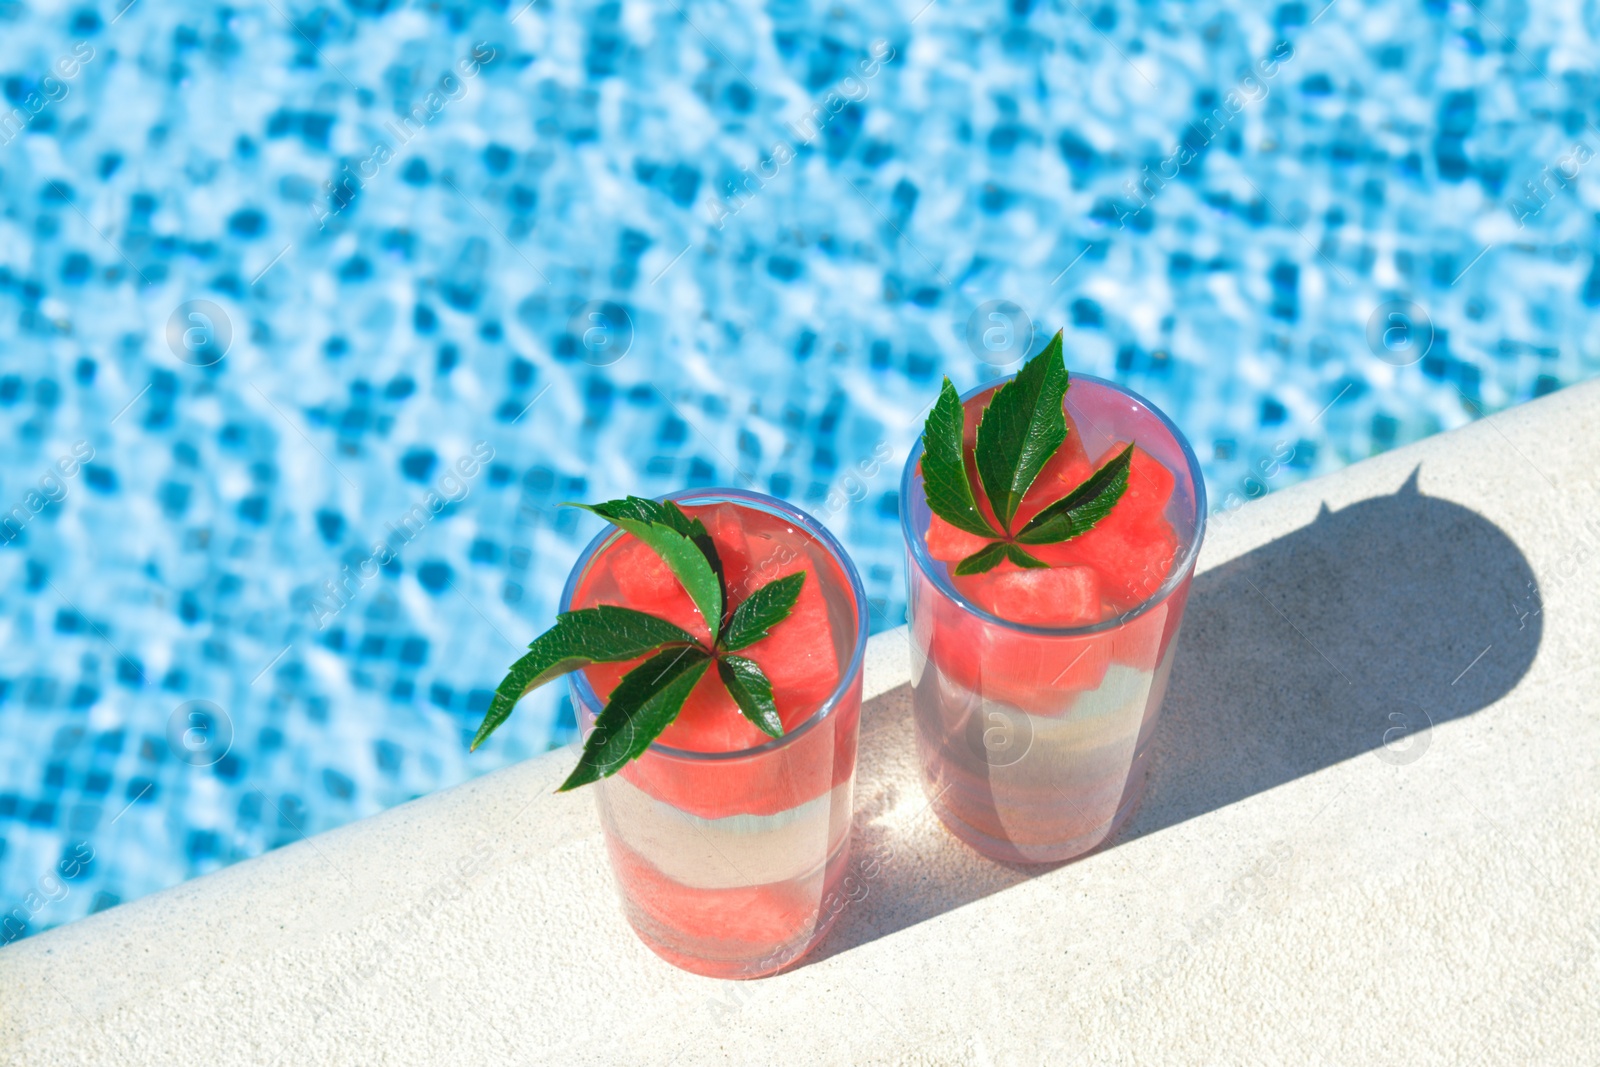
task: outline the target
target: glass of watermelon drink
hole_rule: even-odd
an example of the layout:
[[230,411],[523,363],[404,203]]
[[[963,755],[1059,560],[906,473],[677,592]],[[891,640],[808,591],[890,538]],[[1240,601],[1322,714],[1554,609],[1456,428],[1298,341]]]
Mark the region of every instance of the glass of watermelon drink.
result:
[[[745,718],[713,669],[700,679],[676,719],[640,757],[595,784],[603,830],[626,917],[649,949],[684,970],[720,978],[755,978],[783,969],[819,942],[840,910],[849,843],[868,607],[858,574],[837,540],[811,516],[773,497],[730,489],[709,489],[669,495],[689,517],[704,521],[723,565],[730,606],[767,583],[802,570],[807,572],[792,613],[741,654],[757,662],[769,679],[785,732],[772,739]],[[706,638],[705,623],[682,585],[655,552],[630,534],[610,528],[592,542],[570,575],[561,601],[561,612],[607,604],[648,612]],[[613,687],[642,660],[594,664],[568,676],[581,727],[587,736]]]
[[[924,787],[940,818],[957,836],[990,858],[1017,863],[1055,862],[1078,856],[1109,839],[1137,806],[1204,524],[1205,494],[1198,462],[1182,433],[1147,400],[1106,380],[1074,374],[1064,402],[1068,438],[1037,476],[1017,511],[1018,525],[1081,483],[1130,443],[1134,444],[1126,491],[1094,529],[1058,544],[1026,546],[1048,569],[1022,569],[1008,561],[985,573],[955,577],[954,564],[986,544],[930,512],[923,487],[920,441],[908,459],[902,482],[902,523],[907,545],[913,704]],[[963,395],[968,472],[981,509],[993,516],[973,474],[971,453],[980,415],[1004,379]]]

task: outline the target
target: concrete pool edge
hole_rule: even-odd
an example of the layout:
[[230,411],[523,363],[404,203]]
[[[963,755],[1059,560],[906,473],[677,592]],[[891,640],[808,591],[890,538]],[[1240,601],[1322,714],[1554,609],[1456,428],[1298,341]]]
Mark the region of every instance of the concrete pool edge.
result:
[[[1211,573],[1313,528],[1321,514],[1414,489],[1477,514],[1509,537],[1539,580],[1540,639],[1526,669],[1496,701],[1431,729],[1421,756],[1344,758],[1204,811],[1175,814],[1080,862],[1033,876],[991,864],[948,840],[917,789],[902,685],[910,672],[902,630],[873,637],[866,665],[857,880],[861,890],[813,961],[776,978],[739,986],[679,973],[648,954],[622,922],[589,796],[551,794],[573,757],[560,750],[0,949],[0,1050],[6,1063],[619,1062],[763,1062],[804,1050],[814,1062],[1283,1059],[1316,1048],[1335,1060],[1453,1062],[1479,1055],[1591,1063],[1600,1037],[1580,1013],[1596,998],[1600,927],[1600,801],[1593,796],[1600,737],[1600,672],[1586,670],[1600,636],[1600,519],[1600,383],[1595,381],[1272,494],[1213,521],[1196,575]],[[1255,675],[1190,681],[1191,691],[1261,693],[1318,656],[1311,619],[1282,616],[1283,642],[1239,658]],[[1248,722],[1217,763],[1247,754]],[[1228,640],[1222,614],[1209,641]]]

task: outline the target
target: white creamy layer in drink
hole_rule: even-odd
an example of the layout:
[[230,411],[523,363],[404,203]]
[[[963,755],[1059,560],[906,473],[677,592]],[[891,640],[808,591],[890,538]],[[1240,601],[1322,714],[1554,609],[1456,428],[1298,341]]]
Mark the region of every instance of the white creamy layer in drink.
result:
[[649,795],[620,775],[606,781],[601,792],[602,816],[609,832],[629,849],[672,880],[690,888],[721,889],[773,883],[808,875],[836,849],[850,825],[852,789],[848,781],[799,806],[769,815],[740,814],[708,819],[691,814]]

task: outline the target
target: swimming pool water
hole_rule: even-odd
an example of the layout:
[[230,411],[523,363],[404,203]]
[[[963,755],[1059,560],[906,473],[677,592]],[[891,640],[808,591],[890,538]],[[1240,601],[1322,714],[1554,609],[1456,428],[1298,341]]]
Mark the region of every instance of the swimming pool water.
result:
[[[1222,507],[1595,374],[1597,78],[1595,14],[1508,4],[1285,3],[1242,13],[1220,3],[811,5],[798,3],[421,4],[52,6],[2,0],[0,15],[0,500],[9,541],[0,553],[0,890],[8,938],[24,936],[531,755],[570,738],[573,714],[554,686],[530,698],[487,748],[468,758],[466,744],[506,664],[550,621],[563,577],[598,522],[558,504],[721,483],[773,492],[818,513],[856,557],[881,629],[904,616],[896,474],[943,373],[963,389],[995,375],[1064,326],[1071,367],[1125,382],[1163,407],[1193,439]],[[380,537],[399,549],[390,566],[371,559]]]

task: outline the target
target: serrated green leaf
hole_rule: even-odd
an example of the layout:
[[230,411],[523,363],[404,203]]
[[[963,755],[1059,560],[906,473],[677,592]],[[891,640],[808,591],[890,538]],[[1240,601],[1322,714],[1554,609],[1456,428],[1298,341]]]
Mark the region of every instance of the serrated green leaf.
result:
[[767,583],[752,593],[731,613],[719,647],[729,651],[742,649],[768,636],[771,627],[788,617],[796,602],[806,575],[804,570]]
[[964,458],[964,412],[959,395],[947,377],[942,384],[940,395],[926,421],[923,438],[922,472],[925,496],[930,509],[951,525],[973,534],[990,537],[999,535],[977,506]]
[[783,726],[774,701],[771,684],[758,664],[744,657],[725,655],[718,660],[718,669],[720,678],[746,718],[765,733],[774,738],[783,736]]
[[1021,501],[1041,469],[1065,440],[1067,430],[1062,401],[1070,384],[1062,353],[1062,332],[1058,332],[1044,350],[1027,362],[1012,380],[997,390],[979,422],[975,453],[977,471],[989,501],[1003,529],[1007,531]]
[[1015,544],[1006,544],[1006,557],[1018,566],[1027,569],[1048,569],[1051,565],[1036,558],[1024,551]]
[[[717,581],[718,593],[718,603],[724,619],[727,615],[728,597],[725,571],[718,551],[714,542],[700,518],[689,519],[687,536],[700,551],[711,567]],[[712,629],[713,639],[717,631]],[[679,515],[685,517],[682,512],[678,511]],[[672,508],[677,511],[676,504]]]
[[626,763],[640,755],[674,721],[694,687],[711,664],[711,656],[696,645],[659,652],[621,679],[586,740],[577,767],[556,791],[563,792],[614,774]]
[[[723,613],[723,596],[722,581],[704,549],[693,540],[689,534],[676,529],[672,518],[649,519],[640,516],[651,512],[645,505],[659,509],[657,502],[631,497],[623,501],[613,501],[598,505],[572,504],[601,516],[639,539],[659,555],[682,584],[705,619],[709,632],[713,637],[719,632]],[[687,518],[672,504],[669,511],[654,511],[657,516],[676,514],[681,518]]]
[[507,719],[518,702],[528,691],[552,679],[595,662],[617,662],[631,659],[673,643],[695,644],[695,637],[672,623],[632,609],[605,605],[559,614],[556,625],[530,644],[530,651],[514,664],[504,680],[500,683],[470,748],[475,750]]
[[1060,500],[1048,506],[1032,519],[1017,535],[1017,541],[1027,544],[1045,544],[1062,542],[1087,532],[1109,513],[1126,490],[1133,448],[1131,444]]
[[996,566],[1007,557],[1009,547],[1006,543],[997,541],[961,560],[954,570],[956,576],[965,576],[987,572]]
[[630,495],[624,498],[591,505],[572,503],[566,505],[583,508],[609,520],[625,518],[667,526],[686,536],[690,536],[693,522],[673,501],[660,501]]
[[595,505],[570,504],[569,506],[582,507],[610,520],[625,518],[666,526],[687,537],[700,549],[717,577],[721,603],[725,613],[727,604],[725,575],[718,551],[703,522],[686,514],[676,502],[669,500],[659,501],[630,495],[624,498]]
[[706,535],[706,529],[701,520],[688,516],[674,501],[664,500],[657,503],[661,517],[657,522],[669,525],[675,530],[691,538]]

